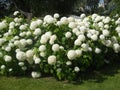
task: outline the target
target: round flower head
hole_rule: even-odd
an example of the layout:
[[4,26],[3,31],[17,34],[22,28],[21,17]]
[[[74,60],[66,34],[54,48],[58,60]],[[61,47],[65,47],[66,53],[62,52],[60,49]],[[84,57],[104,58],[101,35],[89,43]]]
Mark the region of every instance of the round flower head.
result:
[[77,55],[77,57],[80,57],[82,54],[82,50],[75,50],[75,51]]
[[71,61],[67,61],[66,64],[67,65],[69,66],[73,64],[72,63]]
[[19,62],[18,65],[20,66],[24,66],[24,62]]
[[55,17],[56,19],[60,17],[61,16],[57,13],[55,13],[54,15],[54,19]]
[[53,44],[52,46],[52,50],[55,52],[59,51],[59,47],[61,47],[57,44]]
[[67,32],[65,35],[66,38],[70,38],[72,36],[71,32]]
[[38,72],[33,71],[31,74],[32,77],[34,78],[38,78],[42,75],[40,74],[42,73]]
[[1,67],[0,67],[2,70],[6,68],[6,66],[5,65],[1,65]]
[[11,62],[12,61],[12,57],[8,55],[6,55],[5,54],[4,59],[6,62]]
[[2,30],[7,27],[7,24],[4,22],[0,22],[0,30]]
[[47,56],[46,55],[46,52],[40,52],[40,56],[43,57]]
[[79,72],[80,70],[80,68],[76,66],[74,69],[75,72]]
[[82,44],[80,40],[78,39],[76,39],[74,43],[74,45],[79,46]]
[[34,32],[33,33],[34,35],[38,35],[37,36],[41,34],[41,29],[40,28],[36,28]]
[[33,21],[32,21],[30,25],[30,29],[33,30],[35,30],[36,29],[38,25],[37,26],[37,22]]
[[30,59],[32,58],[34,54],[33,50],[30,50],[26,51],[26,56],[29,60]]
[[56,56],[52,55],[48,57],[48,64],[53,65],[56,63]]
[[26,41],[28,45],[34,44],[33,43],[32,39],[27,39]]
[[19,11],[15,11],[13,15],[15,16],[19,14]]
[[41,52],[44,52],[46,50],[46,46],[45,45],[41,45],[39,48],[40,53]]
[[68,24],[68,19],[66,17],[62,17],[60,20],[61,24]]
[[97,48],[95,48],[95,53],[97,54],[101,53],[101,49]]
[[49,24],[54,23],[55,22],[54,18],[50,15],[46,15],[44,18],[44,22],[48,23]]
[[24,52],[20,51],[18,53],[17,51],[16,58],[20,61],[24,61],[26,58],[26,54]]
[[82,34],[78,36],[78,39],[81,41],[85,41],[86,37],[85,39],[85,35]]
[[69,52],[68,50],[67,56],[69,60],[71,60],[76,59],[77,55],[75,51],[76,50],[70,50]]
[[41,61],[41,59],[39,58],[37,58],[34,60],[35,64],[39,64]]
[[109,36],[109,33],[111,33],[107,30],[103,30],[102,32],[104,36]]
[[7,46],[5,49],[5,51],[10,52],[11,51],[11,47]]
[[75,22],[70,22],[68,26],[68,27],[74,29],[72,28],[76,28],[76,26],[77,26]]
[[99,37],[95,34],[91,36],[91,39],[94,41],[96,41],[98,38]]

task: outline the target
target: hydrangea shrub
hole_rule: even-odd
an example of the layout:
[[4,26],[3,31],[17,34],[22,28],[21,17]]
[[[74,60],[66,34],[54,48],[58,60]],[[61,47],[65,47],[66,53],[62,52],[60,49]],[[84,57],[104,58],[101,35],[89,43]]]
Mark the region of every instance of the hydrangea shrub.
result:
[[79,18],[69,17],[61,17],[61,19],[58,13],[54,14],[54,16],[48,15],[46,15],[43,19],[35,18],[32,19],[31,22],[27,22],[27,20],[18,15],[19,13],[17,10],[14,14],[14,18],[10,18],[6,17],[5,19],[1,19],[0,24],[0,74],[3,75],[30,75],[34,78],[39,78],[40,76],[49,75],[56,77],[59,80],[73,80],[77,78],[80,74],[80,72],[86,71],[88,69],[93,67],[97,68],[101,67],[105,63],[109,63],[111,59],[107,59],[108,55],[111,55],[111,58],[120,53],[120,19],[119,17],[113,18],[111,18],[107,16],[102,16],[95,14],[94,14],[90,16],[86,16],[85,14],[81,14]]

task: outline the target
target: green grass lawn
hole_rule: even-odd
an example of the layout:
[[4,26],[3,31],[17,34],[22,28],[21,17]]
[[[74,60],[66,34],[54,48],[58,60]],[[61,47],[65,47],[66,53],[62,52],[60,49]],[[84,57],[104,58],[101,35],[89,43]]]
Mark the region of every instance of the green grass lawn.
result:
[[55,79],[51,77],[42,78],[38,79],[35,79],[23,77],[8,77],[0,76],[0,90],[120,90],[120,64],[114,64],[111,66],[106,67],[108,68],[103,67],[101,70],[92,72],[87,74],[85,77],[84,76],[80,82],[73,82],[69,83],[66,81],[58,81]]

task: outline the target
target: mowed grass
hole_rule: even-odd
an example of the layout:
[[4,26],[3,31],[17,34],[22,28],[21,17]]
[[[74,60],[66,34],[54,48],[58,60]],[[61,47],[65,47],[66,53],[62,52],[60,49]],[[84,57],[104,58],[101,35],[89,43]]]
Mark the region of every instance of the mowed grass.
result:
[[111,66],[104,67],[100,70],[89,73],[86,73],[86,76],[81,78],[83,79],[77,82],[58,81],[55,79],[51,77],[45,77],[38,79],[34,79],[27,77],[10,77],[0,76],[0,90],[120,90],[120,64],[114,64]]

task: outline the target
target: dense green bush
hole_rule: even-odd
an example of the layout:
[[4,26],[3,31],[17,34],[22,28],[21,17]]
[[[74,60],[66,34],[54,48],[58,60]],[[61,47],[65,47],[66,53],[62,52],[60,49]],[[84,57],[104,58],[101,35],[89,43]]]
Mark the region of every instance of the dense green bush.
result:
[[73,80],[77,79],[81,72],[85,71],[90,68],[98,68],[102,66],[106,63],[108,63],[112,61],[119,53],[120,49],[120,18],[116,17],[116,19],[108,17],[109,16],[100,16],[96,14],[87,17],[85,14],[81,14],[81,15],[78,19],[71,17],[63,17],[59,18],[59,14],[54,14],[54,16],[48,15],[46,15],[43,19],[33,18],[30,23],[29,25],[26,20],[26,19],[21,17],[19,12],[17,10],[14,14],[15,16],[18,15],[18,17],[10,18],[7,17],[3,19],[1,19],[0,26],[0,74],[5,75],[26,75],[31,73],[32,77],[35,78],[46,75],[50,75],[55,77],[59,80],[65,80],[63,79]]

